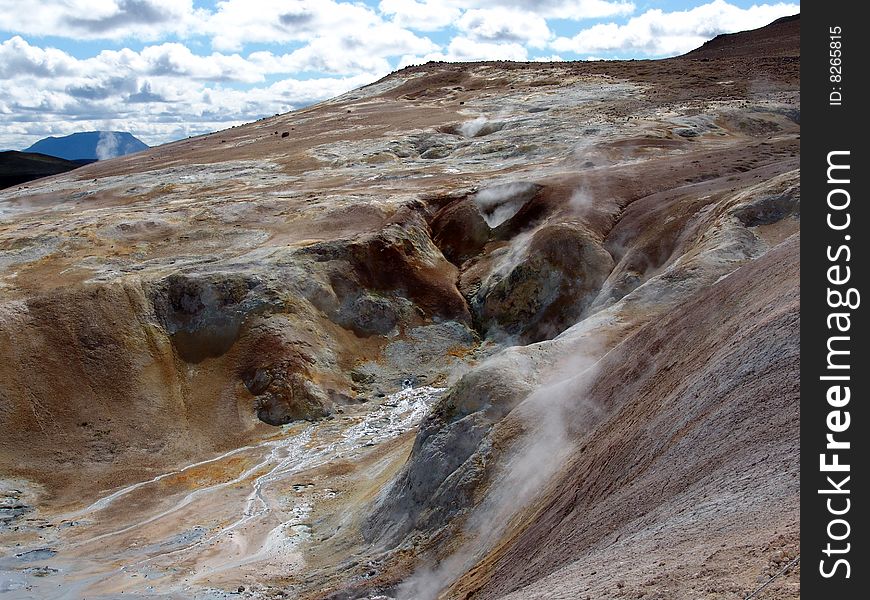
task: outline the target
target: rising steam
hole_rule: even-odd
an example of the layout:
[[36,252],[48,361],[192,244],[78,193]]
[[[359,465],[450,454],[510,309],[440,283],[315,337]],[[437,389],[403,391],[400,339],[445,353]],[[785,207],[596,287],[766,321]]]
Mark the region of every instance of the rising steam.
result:
[[121,155],[121,137],[114,132],[108,131],[101,131],[96,148],[96,155],[98,160],[104,160],[116,157]]
[[[438,564],[423,566],[399,586],[396,593],[397,600],[435,600],[444,590],[485,556],[504,534],[517,514],[532,502],[563,466],[572,452],[573,433],[582,428],[600,409],[587,396],[588,387],[594,379],[597,357],[587,354],[570,358],[549,379],[547,383],[537,388],[507,417],[526,425],[525,431],[500,461],[501,467],[492,477],[493,483],[482,502],[474,509],[467,521],[462,536],[466,541],[457,551]],[[584,346],[592,351],[597,350],[588,341]]]
[[483,116],[479,116],[474,119],[463,123],[458,128],[460,133],[465,137],[470,138],[485,136],[500,130],[504,127],[504,123],[499,121],[491,121]]
[[483,189],[476,193],[472,198],[489,227],[496,227],[514,216],[535,193],[539,187],[534,184],[525,182],[513,182],[505,184],[494,185]]

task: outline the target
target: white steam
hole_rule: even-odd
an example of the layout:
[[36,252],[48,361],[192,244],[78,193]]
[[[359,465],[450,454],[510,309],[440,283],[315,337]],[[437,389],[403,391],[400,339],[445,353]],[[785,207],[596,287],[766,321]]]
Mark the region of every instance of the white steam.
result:
[[96,155],[98,160],[104,160],[116,157],[121,154],[120,150],[121,140],[120,136],[114,132],[108,131],[101,131],[96,148]]
[[472,198],[489,227],[496,227],[514,216],[533,195],[537,188],[534,184],[522,182],[512,182],[514,183],[502,184],[488,187],[477,192]]
[[568,205],[572,212],[579,213],[584,213],[595,208],[594,199],[587,189],[583,188],[579,188],[574,190],[569,200]]
[[[397,589],[397,600],[435,600],[444,590],[485,556],[503,536],[518,514],[536,498],[556,474],[563,468],[573,451],[573,434],[601,410],[588,399],[587,391],[594,378],[598,356],[587,354],[568,358],[549,379],[548,383],[537,388],[507,417],[526,426],[524,432],[500,461],[500,468],[492,477],[493,483],[482,502],[473,510],[465,525],[462,538],[466,540],[457,551],[438,564],[421,567]],[[592,351],[599,350],[598,345],[586,342],[585,347]]]
[[484,136],[501,130],[506,124],[501,121],[491,121],[483,116],[479,116],[474,119],[463,123],[458,127],[459,133],[465,137],[472,138]]
[[472,120],[463,123],[458,127],[463,136],[468,137],[476,137],[485,127],[488,121],[486,117],[480,116]]

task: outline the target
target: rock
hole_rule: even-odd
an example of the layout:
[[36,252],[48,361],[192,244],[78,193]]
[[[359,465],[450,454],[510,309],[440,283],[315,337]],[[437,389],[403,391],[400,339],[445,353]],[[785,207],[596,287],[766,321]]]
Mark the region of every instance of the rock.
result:
[[243,380],[248,390],[255,396],[263,394],[272,382],[273,378],[269,370],[261,368],[257,368],[245,375],[243,375]]
[[391,332],[398,325],[400,309],[396,308],[395,303],[384,297],[380,297],[367,293],[362,293],[353,300],[349,297],[338,311],[338,323],[345,323],[359,333],[385,335]]
[[752,227],[775,223],[788,216],[794,216],[799,214],[800,206],[800,189],[793,187],[780,194],[761,196],[748,203],[736,207],[733,212],[745,227]]
[[433,408],[422,424],[409,459],[394,482],[382,491],[363,527],[363,534],[369,542],[390,546],[414,529],[431,532],[445,526],[460,513],[467,509],[474,492],[484,482],[487,458],[491,451],[490,443],[485,441],[494,424],[499,421],[531,391],[528,362],[522,355],[506,353],[480,366],[463,377]]
[[39,561],[51,558],[57,554],[57,550],[50,548],[39,548],[31,550],[15,554],[15,557],[22,561],[29,562]]
[[33,507],[23,501],[21,490],[13,489],[8,489],[3,491],[0,497],[0,528],[4,528],[11,527],[25,515],[33,511]]
[[294,420],[308,420],[320,418],[330,414],[334,402],[332,398],[338,398],[341,392],[335,389],[329,393],[313,380],[322,378],[321,360],[326,360],[310,350],[311,345],[291,320],[284,316],[275,315],[267,319],[259,321],[247,330],[238,350],[240,357],[240,377],[246,388],[255,399],[253,403],[258,419],[273,425],[282,425]]
[[450,148],[441,146],[442,147],[434,147],[430,148],[421,154],[419,158],[426,159],[440,159],[448,157],[452,151]]
[[365,372],[364,370],[355,368],[351,372],[351,377],[354,382],[363,383],[371,383],[374,379],[374,374],[369,372]]
[[481,251],[490,237],[490,227],[481,215],[476,205],[470,199],[460,199],[449,204],[437,212],[433,218],[431,224],[434,242],[444,254],[446,258],[456,265],[460,265],[463,261],[476,255]]
[[224,354],[237,339],[246,316],[252,312],[277,306],[278,300],[257,278],[248,276],[213,274],[194,275],[175,274],[152,286],[149,292],[156,315],[169,334],[179,354],[185,361],[194,363]]
[[553,337],[577,321],[584,310],[592,301],[615,265],[608,252],[583,228],[568,224],[543,226],[528,237],[517,239],[509,249],[503,252],[492,271],[481,283],[469,300],[476,319],[487,334],[496,338],[513,336],[526,343]]
[[23,572],[32,575],[36,577],[46,577],[54,575],[60,572],[58,571],[60,570],[46,566],[38,566],[24,569]]
[[[418,308],[426,318],[456,319],[470,322],[470,316],[464,300],[455,285],[456,267],[450,264],[430,238],[428,227],[420,213],[405,211],[402,223],[395,223],[374,234],[362,236],[347,243],[316,244],[305,248],[301,253],[320,263],[317,268],[326,272],[337,304],[322,301],[317,297],[310,297],[311,302],[345,327],[374,327],[374,331],[382,331],[393,321],[393,314],[407,316],[406,308],[413,312]],[[367,297],[358,305],[369,311],[363,318],[349,308],[360,298],[360,290],[367,290]],[[349,309],[342,311],[344,305]]]
[[474,331],[463,323],[455,321],[445,321],[409,329],[404,338],[390,343],[384,348],[384,355],[388,360],[390,365],[405,378],[404,374],[413,370],[419,365],[424,364],[430,368],[432,373],[444,372],[452,366],[456,359],[461,357],[468,349],[477,345],[479,341]]
[[327,407],[331,404],[328,397],[314,383],[295,373],[290,373],[276,378],[265,392],[256,398],[257,415],[260,420],[272,425],[283,425],[295,420],[309,420],[327,416],[330,412]]

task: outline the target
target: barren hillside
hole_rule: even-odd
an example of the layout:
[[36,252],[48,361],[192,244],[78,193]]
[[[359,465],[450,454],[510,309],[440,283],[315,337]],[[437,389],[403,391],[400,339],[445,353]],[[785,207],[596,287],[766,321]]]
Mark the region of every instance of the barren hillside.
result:
[[[0,192],[0,591],[8,598],[293,598],[372,599],[743,598],[798,554],[800,22],[796,16],[752,32],[721,36],[685,56],[660,61],[431,64],[407,68],[370,85],[309,108],[88,166]],[[766,588],[764,598],[800,598],[796,568]]]

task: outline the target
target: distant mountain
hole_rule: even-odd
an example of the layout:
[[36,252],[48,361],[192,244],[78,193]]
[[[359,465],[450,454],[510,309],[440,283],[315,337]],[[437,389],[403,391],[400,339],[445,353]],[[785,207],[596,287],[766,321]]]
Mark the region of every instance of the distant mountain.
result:
[[85,160],[71,161],[42,154],[13,151],[1,151],[0,156],[0,189],[18,185],[36,179],[69,171],[93,161]]
[[141,151],[150,147],[128,132],[94,131],[73,134],[61,137],[49,137],[41,140],[24,150],[24,152],[35,152],[69,160],[85,159],[94,160],[102,160]]

